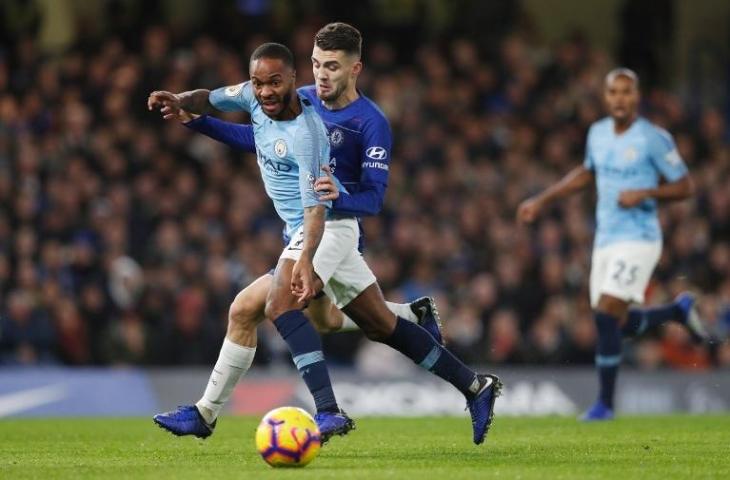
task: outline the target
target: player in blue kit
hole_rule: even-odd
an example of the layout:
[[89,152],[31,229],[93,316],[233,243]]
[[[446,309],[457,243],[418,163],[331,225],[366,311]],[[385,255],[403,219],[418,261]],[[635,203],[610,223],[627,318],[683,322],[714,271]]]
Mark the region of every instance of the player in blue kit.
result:
[[[382,298],[374,278],[357,251],[349,253],[345,253],[348,259],[340,263],[339,269],[346,272],[343,278],[334,278],[332,282],[325,282],[330,296],[338,299],[338,306],[353,308],[357,305],[363,305],[366,311],[370,308],[380,309],[375,315],[357,310],[353,310],[370,338],[387,343],[454,384],[464,392],[468,399],[473,418],[476,442],[481,443],[491,420],[493,404],[499,385],[494,376],[479,376],[469,371],[449,353],[440,347],[427,348],[435,339],[427,334],[423,336],[424,331],[417,327],[410,329],[410,334],[416,338],[420,338],[422,344],[415,347],[404,341],[403,331],[408,331],[408,327],[400,328],[400,335],[393,331],[403,319],[397,317],[390,312],[386,313],[382,310]],[[315,47],[313,57],[315,75],[318,68],[328,69],[328,73],[316,74],[319,97],[326,97],[328,93],[335,92],[329,97],[335,100],[346,95],[351,97],[344,104],[357,105],[359,95],[353,85],[348,89],[346,81],[338,85],[336,72],[344,65],[357,63],[352,79],[359,73],[359,37],[357,44],[357,56],[354,63],[346,59],[352,53],[346,49],[330,48],[326,51],[329,34],[334,34],[335,40],[341,29],[353,28],[342,24],[334,24],[323,29],[318,36],[318,42],[323,48]],[[375,177],[387,178],[387,161],[390,142],[389,135],[386,142],[387,148],[377,145],[368,145],[364,150],[363,172],[367,167],[386,172],[376,173]],[[224,109],[231,108],[240,108],[237,87],[231,87],[210,93],[210,102]],[[373,133],[367,132],[368,127],[372,127],[357,109],[351,109],[349,115],[354,116],[352,132],[357,133],[359,128],[365,138]],[[348,115],[334,109],[335,116],[339,116],[339,123],[329,132],[332,143],[344,142],[343,138],[337,139],[337,135],[342,136],[344,132],[338,130],[348,119]],[[372,294],[375,290],[377,294],[374,302],[366,303],[367,295],[361,295],[366,289]],[[377,203],[376,212],[380,207],[384,187],[372,197]],[[378,110],[368,101],[363,103],[366,111]],[[347,243],[343,241],[331,245],[333,251]],[[343,226],[343,230],[351,229],[357,224],[350,221],[348,226]],[[289,250],[300,241],[295,237],[290,245]],[[266,307],[270,318],[277,317]],[[343,214],[348,213],[346,204],[342,210]],[[445,373],[452,366],[453,372]],[[388,333],[390,338],[382,338]],[[354,300],[359,296],[363,299]],[[245,138],[245,133],[239,138]],[[331,255],[336,259],[338,255]],[[182,434],[189,433],[182,430]]]
[[640,304],[644,301],[644,293],[661,253],[662,237],[657,212],[657,201],[684,200],[692,194],[693,186],[686,167],[677,150],[671,135],[638,115],[639,95],[639,79],[630,69],[620,68],[612,71],[606,76],[604,96],[610,116],[594,123],[588,133],[585,160],[582,166],[576,167],[561,180],[538,195],[523,202],[518,209],[518,219],[524,222],[533,222],[549,203],[583,189],[595,182],[598,195],[596,214],[596,231],[591,265],[590,294],[598,335],[596,362],[600,388],[597,402],[583,415],[582,420],[608,420],[614,417],[614,393],[616,377],[621,359],[621,337],[634,337],[668,321],[676,321],[685,326],[696,340],[701,341],[707,337],[696,310],[694,296],[683,292],[672,303],[652,308],[629,308],[632,302]]

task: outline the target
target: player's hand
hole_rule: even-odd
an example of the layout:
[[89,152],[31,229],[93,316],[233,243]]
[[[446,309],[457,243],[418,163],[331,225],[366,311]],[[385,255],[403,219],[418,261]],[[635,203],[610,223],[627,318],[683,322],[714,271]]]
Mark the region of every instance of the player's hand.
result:
[[164,119],[167,120],[179,118],[181,107],[179,98],[176,94],[166,91],[153,91],[148,98],[148,110],[160,109]]
[[198,118],[200,115],[195,114],[182,109],[180,109],[176,118],[182,123],[187,123],[193,120]]
[[320,176],[315,182],[314,188],[316,192],[320,193],[319,199],[322,201],[333,201],[339,197],[339,190],[332,174],[331,168],[327,164],[320,169],[325,172],[327,176]]
[[647,197],[646,192],[642,190],[628,190],[620,193],[618,202],[621,207],[626,208],[631,208],[635,207],[643,202]]
[[517,212],[517,221],[524,223],[531,223],[535,221],[539,215],[542,209],[542,205],[540,201],[536,198],[528,198],[519,205]]
[[299,302],[304,303],[308,302],[316,293],[315,288],[315,275],[313,265],[309,259],[302,256],[294,265],[292,272],[291,283],[291,290],[293,295],[297,298]]

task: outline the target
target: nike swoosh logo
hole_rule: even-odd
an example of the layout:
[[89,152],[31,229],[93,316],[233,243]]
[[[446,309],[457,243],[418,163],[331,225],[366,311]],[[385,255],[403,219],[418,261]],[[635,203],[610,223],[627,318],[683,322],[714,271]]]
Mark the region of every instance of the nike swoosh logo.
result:
[[476,397],[487,389],[494,383],[494,379],[490,377],[486,377],[485,379],[486,381],[484,385],[480,388],[478,390],[476,393]]
[[67,387],[61,384],[56,385],[50,385],[37,388],[24,390],[0,395],[0,417],[12,415],[61,400],[67,396]]

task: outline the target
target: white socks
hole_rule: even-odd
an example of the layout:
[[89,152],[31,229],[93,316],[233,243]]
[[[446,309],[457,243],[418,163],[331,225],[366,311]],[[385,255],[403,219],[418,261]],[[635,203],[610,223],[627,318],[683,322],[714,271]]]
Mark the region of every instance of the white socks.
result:
[[341,328],[336,331],[340,332],[353,331],[359,330],[359,328],[355,322],[343,312],[343,322]]
[[[418,318],[414,312],[410,309],[410,304],[399,304],[387,301],[385,302],[391,312],[400,317],[411,322],[416,323],[418,322]],[[359,328],[352,319],[350,319],[343,311],[343,324],[339,331],[351,331],[358,330]]]
[[247,347],[239,345],[225,338],[217,361],[213,369],[203,396],[196,404],[201,414],[207,423],[213,423],[230,397],[233,390],[240,377],[248,371],[255,355],[256,347]]
[[399,304],[387,301],[386,300],[386,304],[391,312],[400,317],[411,322],[416,323],[418,322],[418,318],[415,313],[411,309],[408,303],[403,304]]

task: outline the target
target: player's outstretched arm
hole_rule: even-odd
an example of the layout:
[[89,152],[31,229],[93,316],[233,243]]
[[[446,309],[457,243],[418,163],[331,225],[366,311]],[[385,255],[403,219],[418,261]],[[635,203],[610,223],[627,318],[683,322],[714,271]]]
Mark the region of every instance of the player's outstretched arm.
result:
[[210,90],[199,89],[198,90],[188,91],[176,94],[168,91],[153,91],[148,98],[148,110],[160,109],[163,116],[166,120],[177,118],[180,109],[196,114],[205,114],[215,111],[214,107],[210,104],[209,99]]
[[255,142],[253,132],[253,127],[250,125],[238,124],[221,120],[213,117],[205,116],[201,116],[184,123],[189,128],[225,144],[233,148],[245,151],[251,153],[255,153]]
[[545,207],[554,201],[568,196],[585,188],[594,182],[594,173],[582,165],[573,169],[560,180],[539,194],[525,200],[518,206],[517,217],[518,221],[526,223],[530,223],[534,221]]
[[647,199],[655,199],[661,201],[675,201],[687,199],[694,194],[694,183],[689,175],[685,175],[677,181],[664,183],[655,188],[623,191],[619,196],[619,205],[624,208],[631,208],[636,206]]

